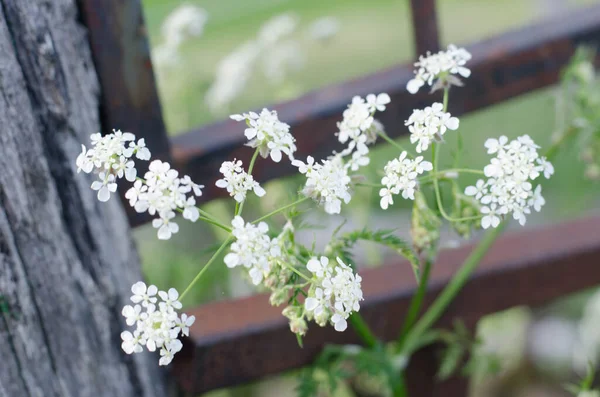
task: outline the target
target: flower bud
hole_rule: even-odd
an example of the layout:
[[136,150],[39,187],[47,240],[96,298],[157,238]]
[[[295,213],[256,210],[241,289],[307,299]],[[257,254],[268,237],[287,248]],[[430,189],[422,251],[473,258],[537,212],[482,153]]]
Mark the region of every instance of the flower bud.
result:
[[306,332],[308,327],[306,321],[302,318],[295,318],[290,320],[290,330],[294,333],[303,336]]
[[284,303],[288,300],[289,296],[288,288],[282,288],[274,291],[273,292],[270,296],[269,300],[271,305],[274,306],[278,306]]

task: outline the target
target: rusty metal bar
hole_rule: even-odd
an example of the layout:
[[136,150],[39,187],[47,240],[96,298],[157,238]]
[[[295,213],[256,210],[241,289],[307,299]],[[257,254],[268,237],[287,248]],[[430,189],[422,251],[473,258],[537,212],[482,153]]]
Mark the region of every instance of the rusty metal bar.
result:
[[[538,306],[559,297],[600,283],[600,215],[537,230],[515,232],[504,235],[497,241],[460,294],[453,302],[437,325],[446,327],[456,318],[461,318],[469,326],[473,326],[484,315],[518,305]],[[279,308],[269,306],[267,295],[259,295],[248,298],[211,303],[190,311],[198,320],[185,344],[184,351],[176,361],[173,372],[184,390],[194,393],[249,382],[270,375],[309,364],[327,343],[357,343],[358,339],[351,330],[343,333],[335,332],[331,327],[323,328],[311,326],[304,343],[304,348],[299,348]],[[403,260],[379,268],[361,271],[365,299],[361,312],[377,336],[387,341],[395,338],[416,287],[409,264]],[[426,299],[428,305],[457,270],[474,246],[466,246],[457,249],[442,251],[435,265]]]
[[414,39],[415,53],[415,59],[429,51],[433,53],[440,50],[440,39],[437,19],[436,4],[436,0],[411,0],[411,10]]
[[[453,115],[460,115],[486,107],[555,83],[559,77],[561,68],[567,63],[577,46],[584,44],[598,47],[600,40],[600,5],[594,5],[566,15],[498,36],[494,38],[468,46],[474,57],[469,65],[473,72],[465,87],[453,91],[450,109]],[[336,124],[341,118],[341,113],[353,95],[365,95],[372,92],[388,92],[393,100],[380,118],[391,137],[408,133],[403,124],[413,109],[429,105],[436,100],[440,100],[439,95],[432,96],[427,94],[425,88],[418,95],[411,95],[405,91],[406,84],[413,75],[412,66],[405,65],[313,92],[291,101],[273,106],[279,113],[281,119],[289,123],[297,140],[298,152],[297,157],[302,158],[309,154],[317,158],[329,155],[333,149],[340,149],[339,143],[334,135]],[[207,200],[224,195],[224,191],[215,187],[214,183],[219,177],[218,169],[224,160],[236,158],[248,163],[253,151],[244,146],[243,126],[228,119],[172,138],[173,157],[179,170],[207,186],[204,196]],[[284,161],[276,166],[259,160],[254,172],[257,180],[264,181],[292,173],[296,170]]]
[[[145,138],[146,143],[155,158],[170,160],[170,143],[166,133],[152,67],[149,44],[140,0],[125,1],[119,0],[78,0],[81,15],[89,31],[89,37],[93,58],[100,82],[101,90],[101,124],[104,132],[109,132],[115,129],[134,132],[139,138]],[[125,204],[131,224],[139,224],[143,218]],[[120,189],[121,195],[126,190]]]

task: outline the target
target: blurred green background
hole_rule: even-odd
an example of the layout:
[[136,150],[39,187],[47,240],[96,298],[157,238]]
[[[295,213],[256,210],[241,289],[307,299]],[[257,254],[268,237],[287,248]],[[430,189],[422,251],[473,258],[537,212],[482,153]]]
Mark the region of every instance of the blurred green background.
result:
[[[202,34],[185,40],[178,49],[176,63],[154,62],[164,116],[170,134],[182,133],[194,127],[222,119],[231,114],[250,110],[296,97],[314,89],[410,61],[414,50],[408,0],[206,0],[200,1],[142,0],[153,49],[167,42],[160,28],[169,13],[182,4],[193,4],[205,10],[207,17]],[[219,62],[246,41],[255,37],[263,24],[275,16],[289,14],[297,18],[297,28],[288,37],[301,51],[301,66],[288,72],[284,80],[273,83],[259,67],[252,72],[245,87],[228,105],[211,110],[206,103],[206,94],[214,80]],[[438,0],[438,15],[443,43],[467,44],[578,7],[597,2],[593,0]],[[483,149],[483,142],[489,137],[503,135],[513,137],[528,133],[541,147],[547,147],[557,127],[554,113],[556,88],[547,88],[461,118],[461,129],[469,166],[481,167],[489,160]],[[182,291],[208,258],[207,250],[223,236],[219,231],[201,224],[190,225],[181,221],[182,230],[168,242],[158,241],[151,226],[136,228],[135,233],[147,279],[162,288],[175,287]],[[574,148],[561,153],[555,160],[556,173],[549,183],[544,183],[544,194],[547,203],[543,212],[528,217],[528,227],[579,216],[585,211],[599,207],[600,186],[584,179],[578,151]],[[400,235],[408,236],[410,203],[400,200],[382,217],[377,190],[358,189],[340,217],[332,217],[319,223],[326,230],[347,219],[349,224],[358,228],[369,222],[378,226],[397,228]],[[190,306],[211,300],[254,293],[240,275],[216,264],[189,295],[185,305]],[[266,184],[267,194],[263,201],[250,200],[245,214],[251,218],[294,195],[303,180],[294,176]],[[370,181],[378,180],[384,164],[397,155],[395,148],[383,145],[374,150],[371,164],[365,172]],[[310,24],[322,17],[335,18],[339,28],[336,34],[326,40],[315,40],[310,37]],[[231,203],[219,200],[207,204],[207,209],[223,220],[230,219],[233,209]],[[376,266],[382,262],[384,253],[365,245],[362,254],[366,264]],[[252,389],[245,388],[232,393],[245,396],[270,395],[261,387]],[[580,299],[568,306],[566,313],[580,313],[582,305]],[[455,136],[447,134],[447,148],[455,148]],[[450,150],[443,149],[442,161],[449,161]],[[445,240],[450,245],[456,239],[447,232]]]

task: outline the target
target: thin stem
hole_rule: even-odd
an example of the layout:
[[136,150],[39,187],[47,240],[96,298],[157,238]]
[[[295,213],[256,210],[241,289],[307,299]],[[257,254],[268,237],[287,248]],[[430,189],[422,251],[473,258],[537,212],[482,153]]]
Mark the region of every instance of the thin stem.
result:
[[381,184],[368,183],[358,182],[354,184],[355,186],[366,187],[377,188],[381,188],[385,186]]
[[[247,173],[248,175],[252,175],[253,169],[257,158],[259,153],[259,148],[257,148],[254,153],[251,159],[249,167]],[[245,200],[238,206],[236,203],[236,208],[235,215],[240,215],[240,217],[244,206]]]
[[386,133],[382,132],[379,132],[379,136],[380,136],[386,141],[395,147],[402,151],[406,151],[409,156],[412,157],[404,147],[389,137]]
[[[454,222],[470,220],[480,219],[482,215],[476,216],[467,217],[459,218],[454,218],[449,216],[445,210],[442,203],[441,194],[439,186],[439,182],[437,178],[433,178],[434,189],[435,193],[437,206],[442,216],[447,220],[451,222]],[[434,174],[438,174],[438,157],[439,151],[436,143],[432,143],[432,156],[433,170]]]
[[[203,216],[199,216],[198,220],[199,219],[203,221],[216,226],[220,228],[229,232],[231,232],[231,228],[230,228],[214,219]],[[179,213],[183,213],[185,211],[184,210],[180,208],[176,208],[176,209]]]
[[218,227],[228,232],[231,232],[232,229],[231,228],[226,226],[215,220],[207,217],[201,216],[198,218],[203,221]]
[[287,262],[283,261],[278,261],[279,264],[286,268],[290,270],[305,280],[309,283],[313,282],[312,281],[309,277],[302,273],[294,267],[288,264]]
[[566,142],[566,140],[576,133],[577,133],[578,129],[577,128],[572,126],[568,129],[566,133],[561,136],[558,141],[554,142],[550,147],[545,153],[545,157],[546,157],[548,161],[551,161],[556,155],[561,146]]
[[427,289],[428,281],[431,269],[434,260],[430,258],[425,261],[424,268],[417,291],[411,300],[407,315],[404,321],[402,329],[398,337],[398,350],[400,351],[404,344],[407,335],[411,328],[414,324],[420,311]]
[[349,322],[356,333],[366,346],[370,348],[374,348],[379,343],[377,339],[366,322],[358,312],[354,312],[349,318]]
[[398,379],[396,383],[392,386],[393,397],[408,397],[408,393],[407,388],[405,384],[404,377],[403,373],[399,373],[401,374],[398,374]]
[[259,218],[252,222],[252,223],[256,223],[264,220],[276,214],[286,210],[299,204],[309,199],[307,198],[309,197],[304,197],[294,202],[275,210]]
[[496,228],[488,232],[472,252],[438,297],[421,318],[414,326],[408,334],[405,340],[404,346],[402,351],[406,353],[411,353],[420,336],[424,334],[440,317],[468,280],[471,275],[500,234],[505,226],[505,221]]
[[464,173],[480,175],[485,175],[483,171],[475,169],[457,168],[451,168],[449,169],[443,170],[436,173],[430,173],[423,177],[419,178],[419,181],[427,181],[430,179],[441,177],[448,177],[448,174],[453,173]]
[[233,239],[230,235],[223,243],[219,248],[208,261],[182,293],[179,298],[181,302],[185,296],[200,279],[204,273],[229,244]]
[[443,111],[446,112],[447,110],[449,95],[449,87],[445,87],[444,89],[443,100]]

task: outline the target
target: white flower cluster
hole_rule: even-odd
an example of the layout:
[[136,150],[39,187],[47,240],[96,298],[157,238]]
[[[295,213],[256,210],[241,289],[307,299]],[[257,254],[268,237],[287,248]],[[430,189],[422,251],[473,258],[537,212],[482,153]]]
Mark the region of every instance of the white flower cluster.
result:
[[471,54],[463,48],[458,48],[451,44],[446,51],[441,51],[436,54],[427,53],[426,56],[420,56],[419,61],[415,63],[416,68],[415,73],[415,77],[408,82],[407,89],[411,94],[415,94],[426,83],[431,86],[436,78],[447,78],[452,74],[458,74],[466,78],[470,76],[470,70],[464,66],[471,58]]
[[306,175],[307,181],[303,191],[304,195],[312,198],[324,206],[325,211],[330,214],[340,214],[342,201],[347,204],[351,200],[350,187],[349,185],[351,180],[348,174],[348,170],[343,161],[341,156],[337,155],[322,161],[321,164],[315,162],[313,157],[308,156],[307,163],[295,159],[291,164],[299,168],[299,172]]
[[258,197],[262,197],[266,192],[252,176],[245,172],[242,166],[242,161],[234,159],[234,161],[226,161],[221,164],[220,171],[224,177],[216,181],[216,187],[225,188],[229,193],[238,203],[242,203],[246,198],[247,191],[252,190]]
[[158,46],[152,50],[153,61],[159,66],[168,66],[176,64],[179,59],[179,48],[188,38],[201,36],[208,18],[207,12],[201,8],[191,4],[182,4],[173,10],[165,19],[161,27],[163,42]]
[[[168,239],[179,230],[178,225],[171,220],[175,217],[175,211],[181,211],[184,218],[194,222],[199,218],[199,213],[194,196],[201,196],[203,185],[194,184],[188,175],[180,178],[178,172],[170,168],[170,164],[159,160],[152,161],[149,165],[149,171],[145,174],[144,179],[138,178],[133,156],[143,160],[149,160],[151,156],[145,145],[144,138],[136,142],[134,134],[115,131],[105,136],[94,134],[90,137],[94,148],[87,150],[82,144],[82,152],[78,157],[76,161],[78,172],[82,170],[87,173],[94,171],[99,174],[100,181],[96,181],[91,185],[92,189],[98,191],[98,199],[104,202],[109,200],[110,194],[115,192],[117,188],[116,179],[124,177],[131,182],[135,181],[133,186],[126,192],[125,197],[129,200],[129,204],[139,213],[147,212],[151,215],[158,214],[159,218],[153,220],[152,225],[158,229],[158,238],[164,240]],[[193,195],[188,196],[193,191]]]
[[405,123],[409,127],[411,143],[417,143],[416,150],[419,153],[427,150],[431,142],[435,140],[441,140],[447,129],[456,130],[459,126],[459,119],[451,116],[451,114],[443,111],[443,105],[440,103],[434,103],[433,105],[422,110],[418,109],[414,111]]
[[361,287],[362,278],[357,274],[339,258],[337,258],[338,266],[331,266],[327,257],[323,256],[319,259],[313,257],[307,264],[308,269],[316,280],[313,284],[305,301],[305,308],[314,318],[319,325],[323,326],[329,321],[333,324],[336,331],[344,331],[347,327],[347,319],[351,313],[359,311],[360,307],[359,302],[364,299]]
[[380,182],[386,186],[379,191],[381,198],[380,203],[381,209],[387,210],[388,206],[393,204],[393,196],[402,193],[402,198],[414,200],[414,195],[417,184],[417,176],[433,169],[432,163],[423,160],[423,156],[419,156],[412,160],[407,157],[407,152],[403,151],[398,158],[388,162],[384,168],[385,175]]
[[545,201],[541,193],[541,184],[534,189],[531,182],[542,174],[548,179],[555,172],[552,164],[538,154],[537,149],[539,148],[527,134],[509,142],[507,136],[502,136],[498,139],[488,139],[485,144],[489,154],[497,154],[483,170],[487,180],[478,180],[475,186],[468,186],[465,190],[466,195],[471,196],[480,201],[482,217],[481,224],[484,229],[498,226],[503,216],[512,213],[514,219],[524,225],[526,221],[526,214],[530,214],[532,208],[539,212]]
[[231,252],[226,255],[224,259],[225,264],[230,268],[239,266],[243,266],[249,270],[249,274],[254,285],[258,285],[263,279],[270,272],[273,261],[282,255],[277,238],[270,239],[268,235],[268,225],[262,221],[257,225],[247,222],[246,224],[241,216],[236,216],[232,222],[232,234],[236,239],[231,246]]
[[160,356],[159,365],[168,365],[172,360],[174,355],[182,349],[182,343],[177,339],[179,334],[189,336],[189,327],[195,322],[195,317],[182,314],[180,318],[176,310],[181,309],[182,305],[178,300],[179,296],[178,292],[172,288],[167,292],[158,290],[156,286],[152,285],[148,286],[141,281],[134,284],[131,289],[133,293],[131,300],[135,305],[127,305],[123,308],[122,313],[126,320],[127,325],[136,327],[134,331],[125,331],[121,333],[122,343],[122,348],[127,354],[140,353],[145,345],[148,351],[154,352],[157,348],[160,349]]
[[88,150],[83,144],[82,147],[82,153],[76,158],[77,172],[82,171],[86,173],[96,172],[99,177],[99,181],[94,181],[91,186],[92,189],[98,192],[98,199],[103,202],[109,201],[110,193],[114,193],[117,188],[116,179],[125,177],[128,181],[135,181],[137,173],[133,159],[134,154],[138,159],[145,160],[150,160],[150,153],[146,146],[143,138],[136,143],[134,135],[126,132],[124,133],[119,130],[113,130],[113,133],[103,136],[99,133],[91,135],[92,148]]
[[[171,220],[176,217],[175,211],[181,211],[184,218],[194,222],[199,218],[199,213],[194,196],[201,196],[203,185],[196,184],[187,176],[180,178],[178,172],[170,167],[169,163],[154,159],[149,166],[149,170],[145,175],[145,180],[137,180],[131,188],[126,192],[125,197],[129,200],[129,204],[139,213],[147,212],[151,215],[158,214],[159,218],[153,219],[152,226],[158,230],[158,238],[164,240],[170,239],[172,235],[179,231],[178,225]],[[188,196],[189,192],[194,194]]]
[[[343,113],[343,120],[337,124],[338,130],[337,134],[338,140],[342,143],[348,142],[348,146],[341,154],[345,156],[352,154],[351,160],[349,160],[348,165],[354,172],[361,166],[369,165],[368,149],[367,145],[374,143],[377,137],[377,134],[371,134],[372,128],[376,122],[373,117],[375,111],[384,111],[390,100],[389,94],[383,93],[378,95],[372,94],[367,95],[366,100],[359,96],[353,97],[352,101]],[[381,128],[380,124],[375,126]]]
[[237,121],[245,121],[248,127],[245,131],[245,136],[249,141],[248,146],[259,149],[261,155],[264,159],[269,155],[274,162],[280,162],[282,157],[282,153],[287,155],[291,162],[294,158],[293,154],[296,150],[295,139],[289,131],[290,127],[288,124],[282,122],[278,119],[277,112],[263,109],[260,114],[253,112],[231,115],[230,118]]

